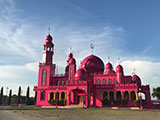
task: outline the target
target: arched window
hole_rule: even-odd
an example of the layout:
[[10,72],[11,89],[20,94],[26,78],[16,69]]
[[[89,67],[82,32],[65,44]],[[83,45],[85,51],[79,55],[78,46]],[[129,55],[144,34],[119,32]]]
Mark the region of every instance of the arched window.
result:
[[121,100],[121,93],[122,92],[118,91],[116,93],[116,98],[117,100]]
[[40,101],[41,100],[45,100],[45,91],[41,91]]
[[57,81],[57,85],[59,85],[59,81]]
[[61,94],[61,100],[64,100],[65,98],[65,93],[63,91]]
[[66,80],[66,86],[68,84],[68,80]]
[[112,83],[111,79],[108,79],[108,84],[112,84]]
[[131,91],[130,95],[131,93],[131,100],[136,100],[136,96],[135,91]]
[[98,79],[97,82],[98,86],[100,83],[100,79]]
[[50,100],[52,100],[54,96],[54,93],[52,91],[50,94]]
[[107,100],[108,97],[107,92],[103,92],[103,96],[102,100]]
[[115,78],[114,80],[114,84],[117,84],[117,80]]
[[41,84],[43,87],[46,83],[46,71],[47,73],[46,69],[43,69],[42,72],[42,80]]
[[112,90],[110,93],[109,91],[109,100],[112,101],[114,100],[114,94]]
[[73,70],[71,70],[70,73],[70,81],[72,81],[72,74]]
[[102,84],[106,84],[106,80],[104,78],[102,81]]
[[64,85],[64,80],[62,80],[61,83],[61,85]]

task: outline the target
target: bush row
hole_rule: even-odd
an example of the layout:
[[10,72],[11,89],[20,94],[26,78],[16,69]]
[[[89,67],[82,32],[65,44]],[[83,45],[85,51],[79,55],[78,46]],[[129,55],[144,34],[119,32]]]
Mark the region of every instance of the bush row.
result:
[[[121,100],[123,101],[119,100],[115,100],[111,101],[107,100],[102,100],[102,104],[105,106],[110,106],[111,104],[115,106],[119,106],[121,103],[124,107],[128,102],[127,100]],[[136,100],[134,100],[133,103],[135,106],[138,106],[138,101]]]
[[48,103],[51,105],[56,106],[54,105],[62,106],[66,105],[67,101],[65,100],[48,100]]

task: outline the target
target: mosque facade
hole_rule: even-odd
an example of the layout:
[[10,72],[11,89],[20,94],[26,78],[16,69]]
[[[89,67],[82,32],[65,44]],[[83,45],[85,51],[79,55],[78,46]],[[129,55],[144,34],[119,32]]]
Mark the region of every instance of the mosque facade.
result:
[[[139,76],[135,74],[127,76],[124,74],[124,70],[121,64],[118,65],[114,71],[112,64],[108,61],[105,66],[103,62],[99,57],[92,54],[82,60],[80,67],[77,71],[76,66],[76,61],[72,53],[69,53],[67,61],[67,64],[65,68],[65,72],[63,75],[59,75],[55,74],[56,65],[54,64],[52,60],[54,53],[54,45],[52,41],[52,36],[49,34],[46,38],[43,46],[44,48],[42,52],[43,56],[43,61],[39,63],[38,85],[34,86],[34,90],[37,94],[36,103],[37,106],[65,106],[78,105],[88,107],[92,106],[99,107],[114,107],[112,106],[127,107],[140,106],[140,103],[144,107],[148,107],[148,108],[152,106],[150,93],[150,89],[149,85],[142,85],[141,80]],[[144,99],[141,99],[141,94],[144,94]]]

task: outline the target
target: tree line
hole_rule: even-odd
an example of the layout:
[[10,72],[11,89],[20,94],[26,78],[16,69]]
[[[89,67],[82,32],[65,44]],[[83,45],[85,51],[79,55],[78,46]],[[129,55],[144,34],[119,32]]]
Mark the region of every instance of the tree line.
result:
[[26,91],[26,95],[22,95],[22,92],[21,87],[20,85],[18,89],[18,93],[17,95],[15,94],[12,95],[12,89],[9,90],[9,96],[3,94],[3,89],[5,88],[1,87],[0,96],[0,105],[18,105],[20,104],[33,105],[36,103],[36,92],[34,97],[30,97],[30,87],[28,86]]

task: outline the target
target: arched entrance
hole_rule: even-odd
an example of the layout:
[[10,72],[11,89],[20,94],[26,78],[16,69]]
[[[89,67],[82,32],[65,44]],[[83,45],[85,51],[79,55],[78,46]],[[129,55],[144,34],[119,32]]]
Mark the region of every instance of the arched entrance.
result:
[[126,91],[124,93],[124,100],[130,101],[129,100],[129,93],[130,92]]
[[112,90],[109,94],[109,100],[112,101],[114,100],[114,92]]
[[119,91],[117,91],[116,96],[116,100],[121,100],[121,92]]
[[54,96],[54,92],[51,92],[50,95],[50,100],[53,100]]
[[136,96],[135,91],[131,91],[131,98],[132,102],[134,100],[136,100]]
[[81,105],[85,104],[85,100],[86,94],[84,90],[80,89],[73,89],[75,90],[71,90],[70,93],[70,101],[71,99],[70,103],[72,104],[76,104],[79,105],[77,104]]

